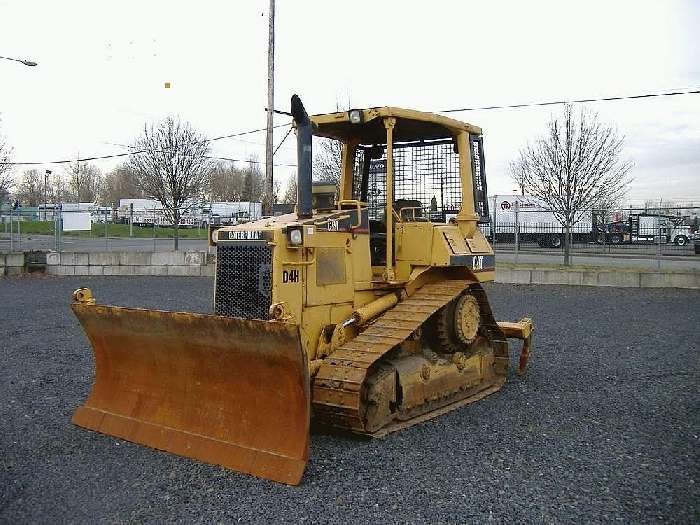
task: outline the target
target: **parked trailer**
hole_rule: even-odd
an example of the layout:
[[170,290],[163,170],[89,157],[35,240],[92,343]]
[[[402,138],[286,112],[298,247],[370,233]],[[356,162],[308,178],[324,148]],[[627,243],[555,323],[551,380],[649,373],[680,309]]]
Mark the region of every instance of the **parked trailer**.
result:
[[[493,207],[490,224],[480,224],[484,233],[489,239],[498,243],[513,243],[515,239],[515,234],[517,230],[520,243],[536,243],[541,247],[559,248],[563,246],[565,229],[545,203],[539,199],[529,196],[507,195],[493,195],[489,197]],[[585,211],[580,216],[578,221],[571,229],[572,243],[587,243],[591,241],[592,221],[591,211]],[[516,202],[518,210],[516,221]]]

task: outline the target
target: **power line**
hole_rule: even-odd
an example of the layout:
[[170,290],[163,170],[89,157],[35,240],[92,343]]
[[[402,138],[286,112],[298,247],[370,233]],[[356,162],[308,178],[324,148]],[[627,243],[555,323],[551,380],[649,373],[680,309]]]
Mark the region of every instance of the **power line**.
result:
[[[232,162],[245,162],[259,164],[263,162],[255,159],[250,158],[246,160],[220,156],[206,156],[204,157],[213,160],[218,160]],[[106,143],[108,144],[124,148],[129,149],[133,148],[133,146],[117,143]],[[274,166],[281,167],[296,167],[296,164],[291,164],[279,163]],[[143,151],[136,151],[132,152],[126,153],[122,155],[128,155],[137,154]],[[291,131],[292,129],[291,126],[287,134],[278,147],[279,148],[282,144]],[[156,150],[156,152],[161,152],[164,150]]]
[[23,165],[34,165],[65,164],[75,162],[84,162],[89,161],[123,157],[145,152],[144,150],[132,152],[99,156],[95,156],[73,159],[42,162],[38,161],[30,162],[2,162],[0,165],[20,166]]
[[561,105],[571,103],[582,103],[612,101],[641,99],[657,97],[666,97],[682,95],[700,94],[700,89],[696,88],[684,88],[678,90],[656,93],[645,93],[633,95],[607,97],[561,100],[505,105],[499,105],[441,110],[440,113],[447,113],[462,112],[482,110],[507,109],[513,109],[531,107]]
[[[267,128],[260,128],[252,130],[226,135],[224,135],[208,139],[209,142],[216,141],[224,139],[237,137],[251,134],[264,131],[267,131]],[[273,126],[273,129],[284,127],[291,126],[291,122],[289,123],[281,124]]]
[[[45,165],[68,164],[74,162],[84,162],[117,158],[138,154],[145,153],[147,150],[137,150],[123,153],[98,156],[93,156],[74,159],[65,159],[53,161],[12,162],[2,162],[0,165],[17,166]],[[266,131],[266,127],[252,130],[214,137],[209,139],[204,139],[208,142],[210,142],[238,137],[264,131]],[[234,162],[247,162],[262,163],[259,161],[234,159],[214,157],[209,157],[221,160],[226,160]],[[291,123],[287,123],[274,126],[276,128],[290,126],[291,131]],[[277,166],[281,166],[296,167],[296,165],[286,164],[277,164]],[[121,147],[132,147],[120,144],[115,144]]]
[[[215,160],[219,160],[233,162],[244,162],[258,164],[262,164],[265,162],[253,159],[245,159],[247,160],[224,157],[211,156],[207,156],[206,158]],[[295,164],[277,163],[273,166],[280,167],[297,167],[297,165]]]
[[[528,107],[539,107],[561,105],[571,103],[583,103],[628,100],[637,100],[658,97],[665,97],[700,94],[700,88],[683,88],[678,90],[654,93],[645,93],[633,95],[563,100],[503,105],[496,105],[477,107],[448,109],[439,111],[441,113],[452,113],[484,110],[507,109],[516,109]],[[42,162],[4,162],[0,165],[19,166],[61,164],[118,158],[135,154],[144,153],[145,149],[133,152],[63,160]],[[218,136],[206,140],[210,142],[243,136],[268,130],[265,128],[259,128],[242,132]],[[291,127],[275,151],[283,144],[291,130]],[[276,128],[291,126],[291,122],[274,126]],[[250,162],[233,159],[223,158],[219,160],[228,160],[234,162]],[[278,166],[297,167],[292,164],[279,164]],[[254,162],[261,163],[259,160]]]
[[284,143],[287,138],[290,134],[293,128],[292,129],[291,125],[289,129],[281,141],[278,145],[274,150],[273,153],[273,157]]

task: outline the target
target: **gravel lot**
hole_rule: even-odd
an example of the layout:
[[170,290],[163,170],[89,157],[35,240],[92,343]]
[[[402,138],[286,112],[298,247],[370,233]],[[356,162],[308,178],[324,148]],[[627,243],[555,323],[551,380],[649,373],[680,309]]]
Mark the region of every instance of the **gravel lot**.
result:
[[500,393],[433,421],[380,440],[368,441],[346,436],[313,434],[311,459],[301,486],[293,489],[73,427],[70,414],[87,396],[94,372],[88,344],[68,307],[71,291],[81,285],[90,285],[101,303],[209,312],[212,281],[198,278],[30,278],[0,279],[0,356],[0,522],[229,522],[233,521],[328,522],[578,522],[620,520],[626,522],[697,522],[700,518],[699,461],[700,407],[698,402],[700,291],[490,285],[489,292],[496,317],[515,319],[531,313],[537,325],[535,353],[526,379],[513,377]]

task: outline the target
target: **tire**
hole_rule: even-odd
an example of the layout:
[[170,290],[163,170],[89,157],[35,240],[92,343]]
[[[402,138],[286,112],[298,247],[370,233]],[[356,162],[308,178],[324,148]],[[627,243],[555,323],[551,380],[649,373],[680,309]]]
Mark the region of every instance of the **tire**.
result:
[[689,240],[686,236],[681,235],[674,237],[674,243],[678,246],[684,246],[688,244]]
[[622,236],[619,234],[613,234],[612,236],[611,234],[610,240],[611,244],[621,244],[623,239],[622,240]]
[[561,248],[563,243],[562,240],[561,236],[557,235],[553,235],[548,239],[548,243],[549,247],[554,248]]

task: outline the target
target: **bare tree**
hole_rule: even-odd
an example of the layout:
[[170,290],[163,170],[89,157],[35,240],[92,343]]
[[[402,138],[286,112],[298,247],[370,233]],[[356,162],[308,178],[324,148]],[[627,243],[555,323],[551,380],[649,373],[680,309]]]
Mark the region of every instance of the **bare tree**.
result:
[[0,133],[0,204],[9,197],[10,190],[14,185],[14,180],[12,174],[12,167],[9,163],[11,162],[13,150],[4,137]]
[[525,194],[525,168],[521,159],[511,162],[509,167],[511,179],[516,183],[523,197]]
[[71,197],[78,202],[96,202],[100,192],[103,178],[99,168],[88,163],[82,162],[76,162],[70,164],[67,170],[68,182],[68,186],[71,193]]
[[128,165],[135,175],[138,186],[147,197],[155,199],[161,203],[168,218],[175,225],[174,248],[177,251],[179,242],[178,226],[183,209],[198,198],[202,198],[206,189],[211,163],[209,159],[209,144],[205,137],[197,132],[188,124],[172,117],[168,117],[156,125],[145,126],[143,134],[134,141],[133,148],[137,152],[131,156]]
[[342,160],[342,143],[336,140],[323,138],[319,139],[318,152],[315,156],[313,164],[313,176],[314,180],[332,183],[338,188],[340,183]]
[[630,182],[629,173],[633,163],[621,159],[624,138],[618,135],[613,127],[599,122],[597,115],[582,109],[577,118],[571,105],[566,105],[561,116],[552,118],[547,126],[547,133],[521,150],[518,162],[522,165],[525,190],[531,195],[544,201],[564,228],[564,264],[570,265],[571,228],[580,221],[584,213],[604,201],[615,201],[623,196]]
[[44,176],[37,169],[32,169],[24,172],[22,176],[21,181],[15,194],[16,197],[22,205],[34,207],[39,205],[44,199]]
[[282,202],[286,204],[296,204],[298,196],[297,194],[298,190],[297,179],[293,175],[289,180],[286,187],[285,193],[283,197]]
[[[317,151],[313,164],[313,180],[331,183],[336,186],[336,193],[339,192],[342,167],[342,149],[343,145],[341,141],[325,138],[319,138],[314,145],[314,150]],[[341,112],[349,109],[350,104],[349,99],[345,102],[336,101],[336,111]]]
[[145,196],[139,187],[135,173],[125,164],[121,164],[105,175],[99,197],[100,202],[104,205],[112,205],[119,202],[122,198],[140,198]]
[[241,200],[251,202],[260,202],[264,196],[264,188],[265,180],[264,175],[260,168],[260,164],[255,156],[251,156],[248,161],[248,166],[243,170],[244,178],[244,185]]
[[279,180],[275,180],[274,182],[273,180],[273,209],[274,207],[274,203],[280,202],[279,201],[279,199],[281,191],[282,186]]
[[245,170],[242,170],[230,164],[220,162],[215,164],[210,172],[208,184],[209,184],[208,193],[209,198],[213,201],[235,202],[242,200],[243,190],[244,186]]
[[48,189],[48,201],[54,204],[59,204],[71,200],[73,198],[63,175],[59,173],[53,173]]

